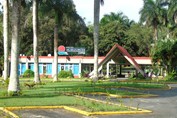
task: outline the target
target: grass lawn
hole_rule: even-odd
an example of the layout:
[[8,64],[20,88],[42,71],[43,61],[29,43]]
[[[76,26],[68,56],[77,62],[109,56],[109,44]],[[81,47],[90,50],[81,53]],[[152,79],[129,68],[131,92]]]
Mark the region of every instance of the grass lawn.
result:
[[[132,92],[117,90],[113,90],[105,88],[103,87],[120,86],[129,86],[138,87],[136,86],[142,87],[146,85],[140,85],[142,84],[129,83],[109,82],[99,82],[95,83],[82,81],[67,81],[57,82],[53,83],[51,79],[42,79],[42,84],[40,85],[34,85],[36,86],[30,88],[24,85],[27,84],[32,84],[32,79],[26,79],[22,78],[24,79],[20,79],[21,91],[21,95],[19,96],[13,96],[11,97],[7,96],[7,86],[1,82],[0,85],[0,90],[1,88],[0,95],[0,107],[21,106],[56,106],[65,105],[69,106],[78,107],[88,111],[124,111],[129,110],[129,108],[121,106],[116,106],[89,101],[84,99],[77,98],[73,96],[66,96],[67,93],[72,93],[80,95],[83,94],[94,92],[102,92],[107,94],[111,93],[112,94],[116,94],[120,96],[129,96],[144,95],[141,93]],[[157,84],[147,84],[148,87],[153,87],[153,88],[157,86]],[[163,87],[163,84],[161,84],[157,87]]]

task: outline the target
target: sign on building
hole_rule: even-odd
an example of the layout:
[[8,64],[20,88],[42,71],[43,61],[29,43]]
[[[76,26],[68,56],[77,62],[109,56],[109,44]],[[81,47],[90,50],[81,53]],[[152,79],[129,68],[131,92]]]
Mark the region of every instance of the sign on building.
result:
[[66,52],[77,52],[79,54],[85,54],[85,48],[81,47],[82,48],[76,47],[66,47]]

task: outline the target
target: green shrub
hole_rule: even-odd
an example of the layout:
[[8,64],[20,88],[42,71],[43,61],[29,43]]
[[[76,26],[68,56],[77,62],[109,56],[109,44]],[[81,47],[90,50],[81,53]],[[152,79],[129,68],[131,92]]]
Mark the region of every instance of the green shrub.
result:
[[140,73],[136,74],[138,75],[131,74],[129,78],[127,79],[133,80],[137,80],[146,79],[146,77],[145,77]]
[[81,73],[81,77],[83,78],[84,77],[88,77],[89,75],[89,71],[85,70],[84,69]]
[[28,69],[24,72],[23,77],[34,77],[34,72],[32,70]]
[[72,71],[71,70],[69,71],[61,70],[58,75],[59,78],[73,78],[74,77]]
[[5,87],[7,87],[9,84],[9,79],[5,79],[7,80],[2,80],[2,81],[1,85]]
[[138,79],[147,79],[140,73],[138,73],[137,76]]
[[177,74],[174,70],[173,72],[170,72],[167,76],[166,75],[164,79],[168,81],[169,80],[177,80]]

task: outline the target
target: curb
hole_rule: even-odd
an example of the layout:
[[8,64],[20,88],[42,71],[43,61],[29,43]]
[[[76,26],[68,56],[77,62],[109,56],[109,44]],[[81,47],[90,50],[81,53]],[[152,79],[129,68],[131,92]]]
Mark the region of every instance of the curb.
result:
[[[106,115],[121,114],[137,114],[152,113],[152,111],[138,108],[138,109],[134,107],[124,106],[129,108],[136,111],[113,111],[97,112],[89,112],[77,109],[72,107],[64,106],[26,106],[24,107],[4,107],[6,108],[0,107],[0,111],[1,110],[6,113],[15,118],[20,118],[20,117],[12,112],[11,111],[15,110],[30,109],[63,109],[74,112],[87,116],[96,115]],[[106,104],[105,103],[112,105],[115,105],[120,106],[120,104],[119,104],[108,102],[103,101],[90,98],[79,96],[76,95],[74,96],[80,98],[93,101],[102,103]],[[108,96],[115,97],[119,97],[121,96],[113,95],[115,94],[111,94]]]
[[[126,106],[124,105],[126,107],[134,110],[136,111],[117,111],[103,112],[93,112],[89,114],[92,115],[104,115],[108,114],[106,115],[115,114],[130,114],[145,113],[152,113],[152,111],[151,110],[147,110],[139,108],[138,107],[138,111],[137,108],[133,107]],[[101,101],[103,100],[98,100],[90,98],[80,96],[76,96],[76,97],[84,99],[93,101],[107,104],[107,103],[111,105],[115,105],[120,106],[120,104],[113,103],[109,102]]]
[[142,95],[128,96],[122,96],[113,94],[109,94],[110,97],[123,98],[147,98],[154,97],[158,97],[158,95],[150,94],[146,95]]
[[5,113],[6,113],[15,118],[19,118],[19,116],[17,115],[5,108],[0,107],[0,111],[1,110]]
[[[66,106],[28,106],[24,107],[12,107],[0,108],[1,111],[1,109],[6,113],[7,113],[15,118],[21,118],[12,112],[10,111],[13,110],[11,111],[15,110],[30,109],[57,109],[62,108],[66,110],[78,113],[86,116],[97,115],[106,115],[121,114],[138,114],[142,113],[140,114],[147,113],[152,113],[152,111],[148,110],[141,109],[137,110],[135,109],[137,108],[132,107],[128,107],[137,111],[118,111],[102,112],[88,112],[74,108]],[[95,101],[99,102],[103,102],[104,101],[94,100]],[[116,105],[118,104],[113,104]]]
[[[15,118],[20,118],[20,117],[12,112],[11,111],[15,110],[30,109],[60,109],[62,108],[66,110],[78,113],[86,116],[97,115],[109,115],[113,114],[111,115],[116,114],[137,114],[150,113],[153,111],[141,109],[136,110],[138,109],[134,107],[128,107],[137,111],[118,111],[102,112],[89,112],[77,109],[72,107],[64,106],[27,106],[25,107],[8,107],[4,108],[0,107],[0,111],[1,110]],[[98,102],[105,103],[104,101],[92,99],[91,98],[87,98],[79,96],[75,96],[77,97],[87,99]],[[109,101],[109,104],[119,105],[118,104],[110,103]],[[125,107],[127,107],[126,105]]]
[[121,88],[133,90],[170,90],[172,88],[168,85],[167,84],[167,88],[155,88],[151,89],[145,88],[141,88],[129,87],[121,86],[115,87],[117,86],[107,87],[103,87],[106,88]]

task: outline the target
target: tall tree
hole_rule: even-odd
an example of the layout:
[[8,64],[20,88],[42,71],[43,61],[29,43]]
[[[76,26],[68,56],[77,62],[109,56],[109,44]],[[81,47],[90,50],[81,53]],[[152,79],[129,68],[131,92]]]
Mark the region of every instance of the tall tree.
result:
[[34,62],[34,82],[36,83],[40,83],[39,69],[38,62],[38,0],[33,0],[33,48]]
[[160,23],[162,14],[161,13],[161,5],[159,1],[157,0],[144,0],[144,5],[142,9],[141,9],[139,13],[140,13],[140,20],[142,23],[146,23],[148,26],[152,26],[154,31],[154,40],[157,40],[158,38],[158,26]]
[[176,0],[172,0],[168,1],[170,0],[166,0],[164,1],[168,2],[169,9],[168,12],[168,16],[169,18],[173,18],[173,20],[177,25],[177,1]]
[[59,27],[61,24],[63,14],[69,12],[73,7],[73,1],[71,0],[46,0],[42,6],[41,8],[43,9],[41,10],[45,13],[46,12],[50,13],[48,12],[54,11],[55,22],[54,31],[54,60],[53,75],[53,81],[58,81],[58,52],[57,54],[58,50],[58,37]]
[[103,6],[104,2],[104,0],[94,0],[94,30],[93,34],[94,38],[94,81],[97,81],[98,79],[98,47],[99,33],[99,23],[100,9],[100,2]]
[[8,25],[9,21],[9,2],[8,0],[4,0],[3,3],[3,11],[4,9],[3,18],[3,26],[4,40],[4,70],[3,77],[4,75],[4,80],[7,80],[8,78],[8,60],[9,52],[8,54],[9,50],[9,23]]
[[127,16],[122,13],[124,12],[120,12],[116,13],[112,12],[109,14],[103,15],[105,16],[101,19],[100,24],[101,25],[105,25],[114,21],[115,21],[124,25],[125,24],[126,25],[130,25],[126,23],[130,23],[128,22],[130,21]]
[[8,88],[8,92],[18,93],[20,91],[20,87],[18,71],[19,55],[19,45],[20,39],[19,39],[20,23],[20,14],[21,4],[21,0],[12,0],[12,19],[11,23],[12,27],[12,34],[11,51],[11,66],[10,79]]

